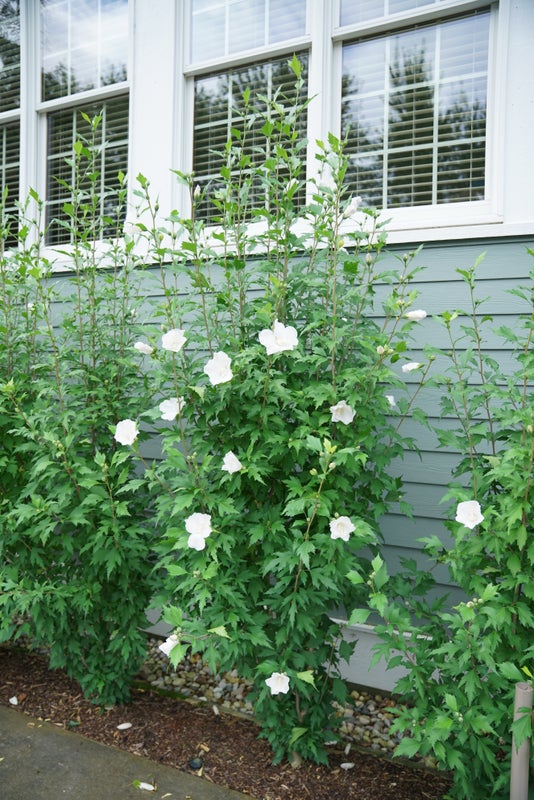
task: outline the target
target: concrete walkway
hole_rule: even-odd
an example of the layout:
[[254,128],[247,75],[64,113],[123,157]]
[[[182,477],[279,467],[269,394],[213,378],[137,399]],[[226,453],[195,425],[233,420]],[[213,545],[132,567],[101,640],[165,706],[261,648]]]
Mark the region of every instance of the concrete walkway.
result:
[[[0,800],[111,800],[148,800],[152,798],[171,800],[246,800],[246,796],[213,784],[206,780],[90,740],[49,723],[36,720],[16,710],[0,705]],[[138,787],[139,782],[155,787],[154,791]]]

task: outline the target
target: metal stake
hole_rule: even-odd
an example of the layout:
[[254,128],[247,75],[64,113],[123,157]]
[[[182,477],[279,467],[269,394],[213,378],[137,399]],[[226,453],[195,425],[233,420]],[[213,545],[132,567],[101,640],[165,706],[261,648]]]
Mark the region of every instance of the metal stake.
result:
[[[527,738],[517,751],[514,737],[512,745],[511,771],[510,792],[510,800],[528,800],[529,769],[530,739]],[[520,682],[516,684],[515,690],[514,711],[514,721],[521,717],[526,713],[530,713],[533,703],[533,687],[529,684]],[[529,711],[518,711],[525,708]]]

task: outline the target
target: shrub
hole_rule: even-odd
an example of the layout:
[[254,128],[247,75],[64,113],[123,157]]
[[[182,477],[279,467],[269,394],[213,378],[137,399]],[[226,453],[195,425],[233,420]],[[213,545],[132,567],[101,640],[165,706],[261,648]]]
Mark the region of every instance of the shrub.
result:
[[[152,593],[150,553],[153,533],[147,514],[147,498],[132,462],[110,435],[111,421],[141,402],[150,402],[151,391],[133,346],[136,336],[135,314],[140,305],[139,276],[131,245],[109,230],[110,220],[101,220],[93,143],[79,140],[73,155],[74,185],[68,188],[73,200],[64,206],[65,218],[60,222],[73,242],[55,254],[68,265],[68,273],[54,273],[54,264],[45,258],[44,204],[33,191],[21,211],[22,222],[13,219],[4,230],[4,242],[18,241],[18,247],[3,252],[0,267],[2,306],[0,364],[3,380],[0,390],[0,433],[4,445],[0,459],[3,477],[0,489],[1,551],[0,575],[1,639],[28,634],[36,645],[48,645],[52,667],[65,667],[95,701],[108,703],[127,699],[130,683],[145,653],[145,639],[140,629],[146,621],[145,611]],[[108,240],[96,244],[94,231],[103,224],[108,226]],[[116,200],[120,209],[126,191],[123,187]],[[96,118],[90,122],[93,132],[100,121]]]
[[[411,256],[383,263],[385,234],[377,214],[346,195],[344,184],[347,162],[341,143],[333,136],[319,146],[319,177],[310,185],[311,202],[303,206],[306,143],[299,138],[298,120],[307,104],[288,105],[279,93],[267,105],[263,118],[246,91],[243,113],[220,157],[222,167],[215,189],[196,187],[194,177],[176,173],[191,195],[193,218],[184,221],[174,214],[161,226],[146,177],[138,176],[139,236],[150,246],[148,257],[161,277],[161,330],[154,330],[140,347],[150,354],[150,375],[162,402],[125,419],[117,434],[137,452],[138,420],[159,425],[163,455],[161,462],[147,466],[159,536],[160,590],[157,597],[175,631],[164,647],[175,665],[189,648],[202,653],[214,670],[235,667],[254,682],[255,713],[278,761],[287,756],[326,761],[325,742],[334,738],[338,720],[335,702],[343,703],[347,694],[337,666],[353,649],[342,638],[343,629],[329,614],[352,606],[363,597],[345,578],[378,547],[378,521],[392,501],[399,501],[400,481],[387,473],[388,464],[411,443],[401,440],[398,426],[411,401],[387,394],[405,386],[390,365],[400,361],[414,320],[404,317],[413,302]],[[213,199],[218,226],[208,231],[198,211]],[[255,131],[253,165],[249,144]],[[299,62],[291,62],[299,82]]]
[[[438,319],[449,336],[450,350],[430,353],[446,361],[447,371],[433,382],[443,388],[442,416],[458,420],[456,429],[437,429],[440,445],[454,448],[461,456],[446,498],[452,501],[457,515],[446,523],[453,540],[448,548],[436,537],[424,539],[426,553],[436,563],[447,565],[452,580],[463,590],[466,599],[452,608],[445,608],[444,599],[433,604],[424,599],[433,579],[414,570],[389,579],[383,561],[377,559],[371,580],[371,604],[386,620],[379,629],[384,640],[377,654],[389,656],[390,667],[403,663],[409,672],[395,687],[410,702],[397,719],[394,729],[412,733],[398,746],[397,755],[433,755],[442,767],[451,770],[454,778],[453,797],[469,800],[504,796],[510,783],[514,684],[532,675],[534,607],[533,568],[534,564],[533,511],[534,410],[531,395],[533,368],[532,336],[534,328],[532,284],[512,290],[527,306],[515,329],[503,326],[494,331],[512,352],[514,367],[509,374],[487,351],[486,332],[494,327],[491,317],[483,314],[483,302],[476,296],[476,267],[458,271],[464,281],[470,301],[468,309],[443,312]],[[519,742],[532,732],[531,720],[528,714],[515,723]]]

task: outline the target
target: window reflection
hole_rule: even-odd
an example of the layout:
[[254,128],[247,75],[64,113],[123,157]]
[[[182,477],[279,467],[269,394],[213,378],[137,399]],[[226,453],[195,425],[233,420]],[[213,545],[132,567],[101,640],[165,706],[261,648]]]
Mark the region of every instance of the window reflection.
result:
[[19,0],[0,0],[0,113],[20,107],[20,7]]
[[380,207],[414,206],[485,199],[485,149],[489,14],[483,14],[346,46],[344,50],[342,95],[342,128],[348,139],[349,170],[348,175],[354,190],[366,203]]
[[128,0],[41,0],[41,46],[42,98],[46,100],[69,95],[124,81],[127,77],[128,29]]
[[407,12],[434,5],[444,2],[444,0],[341,0],[340,11],[340,26],[353,25],[363,23],[370,20],[404,12]]
[[306,16],[306,0],[191,0],[191,63],[197,63],[292,39],[305,34]]

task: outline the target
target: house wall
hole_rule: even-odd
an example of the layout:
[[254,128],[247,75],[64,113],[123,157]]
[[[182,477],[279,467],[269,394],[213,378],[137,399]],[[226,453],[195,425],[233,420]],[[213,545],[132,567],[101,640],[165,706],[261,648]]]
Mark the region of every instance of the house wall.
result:
[[[469,308],[467,286],[455,270],[471,267],[480,255],[486,253],[477,270],[477,298],[488,300],[481,307],[482,313],[491,315],[493,322],[485,326],[488,350],[506,369],[512,366],[511,354],[494,331],[502,324],[513,329],[519,313],[529,310],[527,304],[509,291],[527,283],[529,274],[534,267],[534,259],[526,250],[534,244],[534,238],[520,237],[506,239],[427,243],[414,261],[426,268],[415,277],[415,287],[420,293],[414,307],[425,309],[429,315]],[[393,469],[404,478],[405,498],[412,504],[414,516],[412,520],[394,510],[383,520],[382,529],[385,543],[384,554],[390,568],[395,569],[403,558],[415,558],[421,566],[425,563],[418,538],[432,535],[445,536],[442,521],[447,515],[447,504],[440,504],[459,454],[439,446],[435,434],[413,421],[406,426],[404,433],[413,435],[420,447],[420,456],[409,452]],[[425,361],[421,348],[426,344],[447,348],[445,329],[436,322],[427,318],[416,327],[414,360]],[[418,404],[427,414],[431,423],[438,424],[440,398],[438,389],[429,389],[419,394]],[[436,576],[443,592],[452,590],[446,572],[437,570]],[[435,361],[431,374],[439,373],[439,362]]]

